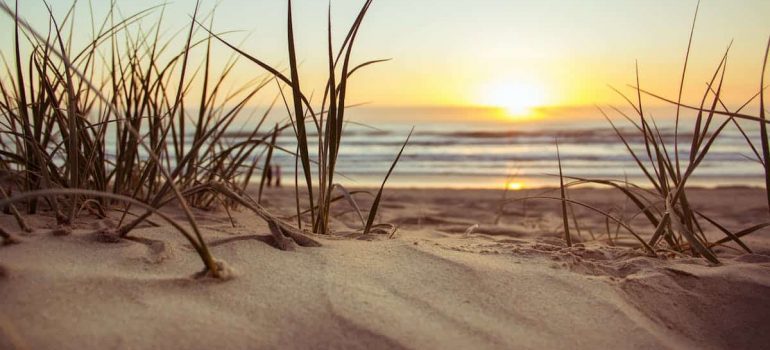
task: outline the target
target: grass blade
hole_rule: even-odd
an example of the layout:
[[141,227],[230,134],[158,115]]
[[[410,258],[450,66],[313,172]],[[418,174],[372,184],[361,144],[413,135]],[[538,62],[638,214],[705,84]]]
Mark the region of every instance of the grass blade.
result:
[[562,215],[564,230],[565,240],[568,247],[572,247],[572,242],[569,229],[569,222],[567,212],[567,201],[563,175],[562,168],[558,139],[556,141],[557,156],[559,171],[560,186],[561,206]]
[[387,173],[375,197],[369,212],[367,221],[364,229],[363,234],[368,234],[374,222],[379,205],[380,200],[386,183],[389,177],[394,169],[411,137],[414,130],[413,126],[409,134],[406,139]]

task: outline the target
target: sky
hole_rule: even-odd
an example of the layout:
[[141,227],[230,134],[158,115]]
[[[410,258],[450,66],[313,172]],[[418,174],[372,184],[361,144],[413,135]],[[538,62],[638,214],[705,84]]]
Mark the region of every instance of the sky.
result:
[[[632,93],[625,85],[635,82],[634,64],[638,62],[642,87],[669,97],[676,96],[697,0],[642,0],[636,1],[578,0],[375,0],[368,14],[355,46],[353,58],[356,63],[385,57],[393,60],[370,67],[353,79],[349,101],[370,102],[375,106],[492,106],[505,108],[512,114],[524,114],[538,107],[565,108],[624,103],[607,85]],[[685,88],[685,100],[697,101],[732,39],[723,98],[728,104],[739,105],[758,90],[763,56],[770,31],[770,0],[702,0],[698,15]],[[287,60],[286,27],[286,0],[203,0],[202,13],[208,13],[215,8],[213,27],[215,32],[228,32],[225,37],[248,53],[285,69]],[[326,70],[326,0],[295,0],[293,4],[297,45],[304,90],[322,91]],[[337,48],[364,0],[331,0],[335,44]],[[188,25],[195,5],[193,0],[175,0],[166,6],[163,25],[165,38]],[[46,29],[46,12],[40,0],[22,0],[20,13],[37,28]],[[75,17],[78,28],[76,41],[85,42],[90,36],[89,1],[81,0]],[[244,62],[238,66],[233,86],[264,74],[257,66]],[[115,0],[124,16],[159,3],[147,0]],[[232,51],[218,44],[215,48],[215,64],[222,66]],[[49,0],[56,15],[63,16],[72,1],[66,0]],[[90,0],[97,15],[106,13],[108,1]],[[156,10],[141,23],[147,29],[159,17],[160,11]],[[13,22],[7,17],[0,21],[0,30],[6,34]],[[4,36],[3,51],[11,44],[9,36]],[[254,103],[266,103],[273,97],[266,97]]]

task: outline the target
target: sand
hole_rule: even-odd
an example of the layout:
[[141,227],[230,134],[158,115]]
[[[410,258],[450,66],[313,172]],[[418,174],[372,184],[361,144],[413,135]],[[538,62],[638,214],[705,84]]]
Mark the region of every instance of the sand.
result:
[[[324,247],[281,251],[272,246],[267,225],[247,211],[234,211],[235,228],[223,212],[196,212],[213,253],[233,271],[233,278],[225,282],[191,277],[203,267],[191,247],[169,227],[145,225],[131,233],[135,240],[108,244],[95,241],[92,232],[115,222],[84,217],[69,236],[52,236],[52,218],[30,217],[35,232],[22,235],[9,215],[0,215],[0,224],[22,242],[0,248],[0,349],[130,349],[377,348],[451,349],[681,348],[703,349],[764,348],[770,343],[770,233],[762,231],[745,239],[755,254],[746,254],[729,247],[717,249],[723,265],[710,267],[703,259],[674,256],[651,258],[628,246],[634,242],[622,236],[607,242],[605,221],[582,211],[575,212],[582,227],[577,246],[568,248],[562,243],[558,203],[532,201],[508,205],[499,219],[501,190],[417,190],[395,189],[386,192],[380,220],[400,225],[392,240],[383,235],[319,238]],[[691,191],[693,205],[718,219],[733,230],[768,220],[763,190],[742,188]],[[623,198],[608,190],[589,189],[572,192],[572,196],[621,213]],[[341,201],[334,214],[338,231],[354,231],[361,224],[354,211]],[[267,207],[282,207],[289,216],[294,199],[289,189],[269,189]],[[522,196],[526,192],[509,192],[508,197]],[[712,227],[706,227],[711,236],[719,236]]]

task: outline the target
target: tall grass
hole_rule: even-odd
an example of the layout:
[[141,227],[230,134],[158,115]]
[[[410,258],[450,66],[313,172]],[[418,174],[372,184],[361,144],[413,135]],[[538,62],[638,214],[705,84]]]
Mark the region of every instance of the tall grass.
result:
[[[0,205],[13,214],[22,230],[30,231],[21,212],[32,214],[49,210],[63,227],[72,224],[85,206],[103,217],[115,209],[122,214],[116,229],[103,233],[118,239],[126,237],[152,214],[170,222],[195,248],[210,275],[221,278],[220,269],[199,230],[191,208],[211,209],[219,205],[246,207],[268,222],[274,237],[307,246],[319,245],[300,229],[276,217],[245,193],[253,178],[260,176],[263,184],[267,169],[259,170],[258,164],[269,166],[274,151],[293,153],[276,145],[278,134],[291,127],[296,137],[298,162],[307,191],[308,222],[313,233],[330,234],[329,211],[336,199],[331,192],[337,187],[353,204],[351,193],[333,180],[343,135],[349,80],[356,70],[384,60],[369,61],[355,66],[350,63],[353,45],[372,0],[365,1],[341,47],[335,51],[332,44],[332,22],[329,10],[328,35],[329,76],[319,110],[301,89],[290,0],[287,15],[289,77],[240,50],[214,31],[213,13],[203,14],[197,1],[187,28],[169,37],[162,34],[166,5],[159,5],[122,18],[114,3],[99,22],[91,12],[92,37],[82,48],[74,49],[75,23],[75,1],[63,17],[57,17],[50,8],[48,34],[42,34],[18,16],[19,2],[13,7],[0,0],[0,9],[14,22],[13,51],[8,61],[3,53],[5,72],[0,83],[0,170],[13,178],[10,195],[4,188]],[[227,136],[243,119],[249,103],[275,81],[291,89],[290,120],[270,130],[261,130],[276,101],[256,121],[256,126],[234,141]],[[224,91],[242,57],[267,70],[241,86]],[[211,63],[215,42],[221,42],[235,51],[219,70]],[[167,217],[160,209],[174,202],[185,212],[188,228]],[[311,159],[309,148],[315,134],[307,128],[314,128],[318,135],[319,159]],[[365,224],[362,218],[362,231],[369,231],[377,211],[376,202]],[[318,165],[316,185],[311,167]],[[297,193],[298,212],[301,199]]]
[[[184,126],[189,118],[183,106],[193,80],[186,75],[189,53],[198,46],[210,43],[210,38],[192,42],[195,25],[191,23],[185,47],[176,54],[163,55],[175,38],[159,41],[163,12],[148,35],[137,24],[155,9],[149,9],[116,21],[116,10],[113,6],[88,44],[79,51],[73,49],[72,34],[63,32],[74,19],[75,4],[60,23],[49,8],[50,26],[48,36],[43,36],[18,16],[18,3],[13,10],[4,2],[0,6],[15,22],[14,53],[15,75],[10,73],[0,84],[2,127],[3,170],[16,175],[16,185],[23,193],[7,200],[20,204],[18,198],[25,198],[26,211],[31,214],[37,212],[41,198],[62,225],[71,224],[80,208],[88,203],[97,203],[100,215],[113,208],[116,200],[133,205],[145,202],[146,212],[128,223],[122,223],[131,207],[125,206],[120,228],[113,234],[123,237],[150,215],[158,215],[159,204],[174,197],[184,211],[193,233],[185,236],[197,250],[211,274],[218,276],[217,267],[195,222],[190,206],[204,207],[212,203],[211,194],[184,195],[197,184],[215,180],[233,182],[241,175],[241,164],[254,150],[250,145],[265,142],[255,137],[235,147],[225,147],[221,137],[246,104],[268,81],[248,87],[245,93],[221,97],[218,91],[236,61],[232,59],[217,78],[210,77],[208,50],[203,66],[203,85],[200,110],[190,147],[186,147]],[[176,94],[170,98],[167,92],[174,79],[179,82]],[[22,53],[22,33],[26,37],[30,52],[26,57]],[[231,154],[247,152],[246,158],[234,159]]]
[[[713,249],[716,245],[733,242],[748,253],[752,251],[740,238],[770,225],[766,223],[756,224],[737,232],[733,232],[691,205],[688,194],[688,182],[705,159],[714,143],[729,125],[736,126],[764,170],[769,210],[770,206],[770,149],[768,145],[767,124],[764,99],[764,78],[770,41],[765,51],[759,91],[738,109],[730,111],[721,100],[723,83],[726,72],[730,47],[726,50],[706,87],[698,106],[689,105],[682,102],[682,94],[697,13],[696,9],[681,78],[679,94],[676,100],[665,98],[640,88],[638,66],[636,70],[636,84],[630,86],[635,92],[636,101],[615,89],[628,103],[635,115],[629,115],[617,108],[611,108],[632,125],[642,144],[635,147],[602,107],[598,107],[616,133],[619,140],[648,182],[644,185],[631,183],[626,180],[614,180],[570,177],[562,173],[562,162],[558,156],[561,197],[538,197],[561,201],[565,234],[568,246],[570,242],[566,205],[579,205],[597,212],[609,220],[616,221],[635,237],[643,248],[653,256],[658,250],[684,252],[704,258],[713,264],[720,264],[719,259]],[[584,184],[608,186],[621,192],[638,210],[632,217],[641,216],[649,225],[651,236],[645,239],[627,223],[584,203],[567,199],[565,195],[565,188]],[[645,113],[642,98],[643,94],[672,104],[676,109],[673,145],[663,137],[654,119]],[[680,159],[679,153],[681,132],[680,110],[688,110],[696,112],[695,121],[691,127],[692,137],[689,143],[688,159]],[[737,120],[749,121],[759,123],[759,141],[762,146],[760,155],[752,140],[741,127]],[[709,240],[703,227],[706,223],[712,225],[726,237],[713,242]],[[759,96],[759,116],[743,114],[742,110]]]
[[[351,61],[354,44],[367,12],[372,4],[372,0],[366,0],[359,11],[340,47],[335,50],[333,43],[331,11],[329,6],[327,32],[327,52],[328,76],[321,101],[320,108],[314,109],[311,100],[302,88],[297,60],[292,12],[292,2],[288,0],[287,17],[289,76],[285,75],[278,69],[238,48],[210,30],[205,29],[223,44],[274,76],[279,83],[289,87],[291,98],[287,103],[297,144],[297,161],[301,168],[300,176],[304,181],[307,207],[309,212],[309,226],[314,234],[330,234],[332,230],[329,221],[331,206],[334,201],[333,190],[337,187],[343,194],[350,193],[335,180],[336,170],[340,148],[343,142],[343,128],[346,122],[347,100],[350,79],[357,70],[376,63],[387,61],[382,59],[367,61],[354,66]],[[375,205],[369,210],[369,219],[360,231],[367,233],[371,228],[379,201],[375,199]],[[316,159],[311,159],[309,146],[315,141],[318,145],[318,155]],[[302,215],[300,195],[297,191],[297,213]],[[317,141],[308,129],[308,124],[317,134]],[[315,180],[312,168],[314,163],[317,167]],[[382,188],[375,198],[379,199]],[[298,221],[298,226],[302,227],[302,222]],[[398,162],[398,156],[393,165]]]

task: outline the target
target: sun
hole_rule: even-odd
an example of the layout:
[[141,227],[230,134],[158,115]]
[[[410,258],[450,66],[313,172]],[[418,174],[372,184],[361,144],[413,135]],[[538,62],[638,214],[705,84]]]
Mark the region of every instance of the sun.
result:
[[481,104],[504,109],[507,115],[511,117],[524,117],[531,116],[535,108],[545,104],[545,91],[542,85],[534,82],[518,81],[512,81],[508,82],[498,82],[487,84],[481,94]]

